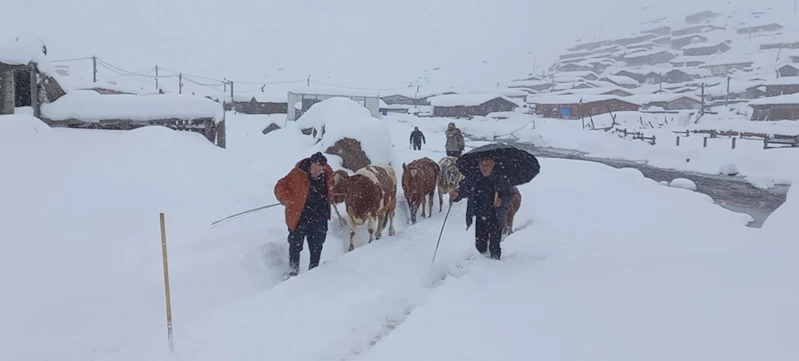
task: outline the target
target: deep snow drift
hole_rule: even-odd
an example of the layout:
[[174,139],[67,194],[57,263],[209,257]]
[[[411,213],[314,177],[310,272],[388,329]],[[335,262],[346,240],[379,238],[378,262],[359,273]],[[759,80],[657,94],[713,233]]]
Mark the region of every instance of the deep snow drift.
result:
[[[725,211],[702,194],[661,185],[640,176],[640,172],[575,161],[542,159],[542,175],[520,189],[525,200],[516,219],[517,233],[506,238],[502,263],[470,258],[474,254],[473,231],[464,230],[464,203],[453,206],[435,265],[429,264],[446,209],[410,227],[405,204],[400,201],[396,222],[398,233],[344,254],[348,232],[333,220],[320,267],[307,273],[307,251],[303,252],[301,276],[278,284],[288,251],[281,209],[265,210],[209,230],[209,223],[230,214],[274,202],[272,186],[301,158],[313,151],[314,141],[291,127],[262,136],[261,129],[275,119],[227,114],[229,150],[216,149],[199,135],[153,127],[126,132],[50,129],[30,116],[0,116],[0,130],[9,135],[1,146],[0,167],[12,170],[2,177],[0,225],[7,236],[0,243],[0,274],[8,296],[0,302],[0,338],[6,341],[0,359],[119,360],[168,359],[157,213],[166,212],[177,360],[250,359],[447,359],[526,358],[534,348],[536,354],[564,359],[631,360],[660,355],[670,358],[744,360],[755,358],[791,359],[797,357],[794,344],[797,294],[785,285],[795,282],[796,262],[780,254],[786,243],[771,240],[796,230],[767,224],[762,231],[745,227],[748,216]],[[421,157],[442,158],[446,123],[418,123],[428,141],[421,152],[406,150],[413,124],[386,118],[396,165]],[[366,241],[366,230],[358,227],[359,243]]]

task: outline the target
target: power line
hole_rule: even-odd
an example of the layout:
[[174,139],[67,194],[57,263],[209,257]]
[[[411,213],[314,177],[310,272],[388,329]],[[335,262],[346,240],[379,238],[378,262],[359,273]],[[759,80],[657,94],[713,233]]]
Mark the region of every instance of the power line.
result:
[[[158,67],[158,70],[173,73],[173,75],[155,75],[149,74],[155,71],[155,67],[149,68],[141,72],[133,72],[114,65],[97,57],[85,57],[79,58],[52,60],[50,62],[67,62],[87,60],[95,60],[97,65],[119,75],[141,77],[153,79],[172,78],[177,78],[182,76],[182,80],[197,85],[205,87],[215,87],[224,86],[231,83],[238,84],[257,85],[261,85],[261,87],[239,92],[249,92],[262,89],[262,87],[269,85],[304,83],[312,83],[345,89],[372,91],[382,91],[401,90],[414,87],[417,85],[411,85],[403,87],[387,88],[376,88],[354,87],[325,82],[314,80],[310,78],[281,81],[224,80],[193,74],[186,73],[166,68]],[[201,82],[194,79],[206,80],[214,83]]]

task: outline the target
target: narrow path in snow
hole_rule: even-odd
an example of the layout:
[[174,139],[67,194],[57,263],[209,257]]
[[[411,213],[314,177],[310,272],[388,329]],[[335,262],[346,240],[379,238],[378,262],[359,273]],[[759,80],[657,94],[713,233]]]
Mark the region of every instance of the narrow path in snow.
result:
[[648,178],[658,181],[670,181],[676,178],[688,178],[696,183],[698,192],[708,195],[719,205],[732,211],[749,214],[754,218],[754,222],[750,223],[750,227],[759,228],[772,212],[785,202],[786,196],[789,186],[779,185],[767,190],[756,188],[741,178],[720,176],[660,168],[632,161],[613,159],[588,157],[585,153],[565,149],[536,147],[529,143],[513,142],[517,146],[527,150],[539,157],[582,160],[605,164],[617,168],[634,168],[639,170]]

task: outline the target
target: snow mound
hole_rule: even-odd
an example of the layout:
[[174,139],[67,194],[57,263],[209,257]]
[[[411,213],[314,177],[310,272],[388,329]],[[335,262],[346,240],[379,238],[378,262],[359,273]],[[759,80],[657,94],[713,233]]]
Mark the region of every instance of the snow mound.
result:
[[683,178],[676,178],[671,181],[669,185],[670,187],[686,189],[694,191],[698,188],[697,187],[696,183],[689,179]]
[[670,185],[669,184],[669,182],[664,181],[660,181],[659,184],[666,186]]
[[13,138],[29,136],[40,136],[52,132],[52,128],[39,119],[29,115],[13,114],[15,115],[0,115],[0,132],[7,138]]
[[37,147],[33,146],[48,141],[52,133],[53,129],[39,119],[29,115],[24,115],[16,114],[14,115],[0,115],[0,132],[4,137],[4,141],[0,143],[0,149],[5,150],[4,156],[13,156],[22,149],[33,149]]
[[767,189],[774,188],[776,182],[772,178],[764,176],[749,176],[745,178],[747,182],[756,188],[761,189]]
[[53,102],[42,105],[42,116],[47,119],[59,121],[63,120],[74,119],[90,122],[98,122],[102,120],[120,120],[143,121],[165,119],[174,119],[189,120],[203,118],[212,118],[217,122],[223,119],[224,111],[221,104],[204,97],[192,95],[171,94],[141,95],[119,94],[102,94],[89,90],[72,91]]
[[388,128],[382,121],[372,116],[368,109],[348,98],[340,97],[333,97],[313,105],[297,122],[296,126],[300,129],[315,128],[317,131],[314,139],[318,142],[316,146],[321,152],[335,146],[338,141],[347,138],[357,140],[372,163],[390,164],[392,159],[392,144]]
[[[799,189],[791,187],[786,197],[786,201],[771,214],[763,223],[762,228],[777,237],[783,237],[790,235],[796,235],[799,229],[796,224],[796,220],[799,216]],[[795,239],[789,239],[789,241],[794,243]]]
[[726,163],[721,166],[719,173],[723,175],[731,176],[735,176],[739,173],[737,165],[734,163]]

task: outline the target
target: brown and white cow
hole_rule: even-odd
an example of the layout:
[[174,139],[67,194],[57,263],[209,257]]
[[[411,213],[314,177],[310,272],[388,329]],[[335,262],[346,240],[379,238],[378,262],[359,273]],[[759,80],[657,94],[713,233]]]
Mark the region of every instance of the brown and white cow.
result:
[[448,193],[452,190],[458,188],[460,182],[464,177],[458,169],[456,165],[458,157],[446,156],[440,160],[438,164],[440,171],[437,181],[437,185],[440,208],[439,212],[443,211],[443,194]]
[[505,227],[503,227],[503,234],[509,235],[513,233],[513,225],[514,217],[521,205],[522,197],[520,192],[515,185],[513,188],[514,195],[511,203],[508,210],[507,219]]
[[397,182],[396,173],[390,165],[372,164],[358,170],[351,176],[342,171],[334,172],[333,203],[345,203],[348,224],[350,229],[350,241],[348,251],[353,251],[355,231],[357,226],[367,223],[370,244],[373,240],[381,238],[382,231],[389,223],[389,237],[396,234],[393,224],[396,205]]
[[402,186],[405,197],[408,203],[411,215],[411,223],[416,224],[416,212],[421,204],[422,210],[421,216],[425,219],[426,215],[424,204],[429,195],[428,205],[430,210],[429,215],[432,216],[433,200],[435,194],[438,175],[440,171],[438,164],[429,158],[424,157],[407,164],[403,163]]

